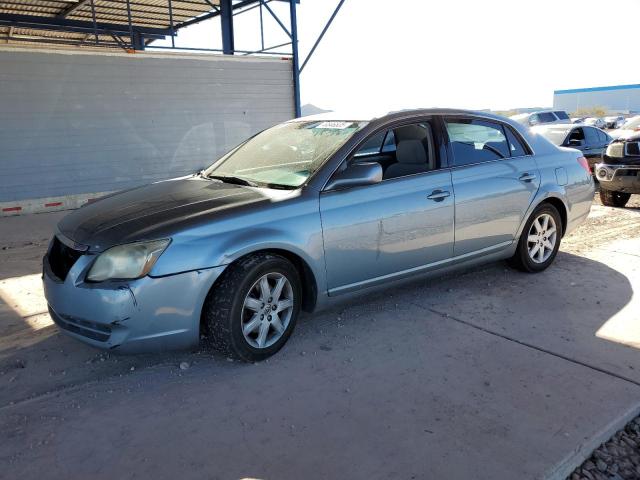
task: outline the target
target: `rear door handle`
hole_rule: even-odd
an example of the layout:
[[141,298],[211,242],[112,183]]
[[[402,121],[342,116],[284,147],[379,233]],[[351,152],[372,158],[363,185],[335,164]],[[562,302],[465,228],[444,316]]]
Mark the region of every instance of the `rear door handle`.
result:
[[530,182],[536,179],[538,177],[534,174],[524,173],[519,178],[520,181],[525,182]]
[[445,198],[450,196],[450,191],[434,190],[431,194],[426,197],[430,200],[439,201],[441,201],[445,199]]

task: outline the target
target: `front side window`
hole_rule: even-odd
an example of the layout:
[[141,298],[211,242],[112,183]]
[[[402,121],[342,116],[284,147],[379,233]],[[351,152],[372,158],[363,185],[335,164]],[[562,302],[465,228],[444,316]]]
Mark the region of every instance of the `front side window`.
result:
[[[348,162],[376,162],[383,168],[383,180],[427,172],[438,168],[438,162],[433,130],[431,122],[426,121],[413,124],[403,125],[374,134],[358,149]],[[375,149],[371,148],[372,143],[379,146]]]
[[459,166],[501,159],[510,157],[510,147],[501,125],[474,119],[457,119],[455,120],[445,120],[449,140],[453,153],[455,165]]
[[562,111],[554,111],[554,113],[558,119],[563,120],[569,120],[570,118],[566,112]]
[[364,126],[367,122],[349,121],[297,121],[278,125],[261,132],[229,153],[204,172],[204,176],[234,183],[239,183],[272,188],[296,188],[305,183],[308,178],[324,164],[326,160],[356,132]]
[[579,141],[581,145],[583,142],[584,144],[585,138],[584,132],[583,128],[577,128],[573,130],[572,130],[568,138],[567,139],[567,144],[571,145],[571,141]]

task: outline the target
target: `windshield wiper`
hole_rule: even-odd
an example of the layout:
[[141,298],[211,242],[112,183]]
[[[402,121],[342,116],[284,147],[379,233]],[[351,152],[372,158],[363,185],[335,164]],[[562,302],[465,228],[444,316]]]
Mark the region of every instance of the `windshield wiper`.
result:
[[234,176],[220,175],[208,175],[206,178],[214,179],[219,180],[225,183],[235,184],[247,186],[257,187],[259,185],[244,178]]
[[274,183],[269,183],[265,184],[266,189],[267,188],[273,189],[288,190],[294,190],[299,187],[297,187],[290,185]]

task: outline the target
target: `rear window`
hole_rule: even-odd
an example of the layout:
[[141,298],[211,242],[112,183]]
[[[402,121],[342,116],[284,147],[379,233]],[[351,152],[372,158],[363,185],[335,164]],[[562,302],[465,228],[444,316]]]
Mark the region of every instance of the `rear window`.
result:
[[564,144],[568,131],[567,129],[549,129],[541,132],[541,134],[554,144],[559,146]]
[[567,113],[563,111],[555,111],[554,114],[561,120],[569,120],[569,117]]
[[549,112],[540,112],[542,113],[538,113],[538,121],[541,123],[550,123],[556,121],[556,118],[553,113]]

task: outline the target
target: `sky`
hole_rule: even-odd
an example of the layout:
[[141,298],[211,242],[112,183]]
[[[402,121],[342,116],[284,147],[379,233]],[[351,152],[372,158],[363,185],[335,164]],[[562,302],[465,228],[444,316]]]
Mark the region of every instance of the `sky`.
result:
[[[436,107],[506,110],[518,107],[552,106],[553,91],[559,89],[635,83],[640,83],[640,64],[632,60],[638,45],[638,23],[640,19],[640,0],[346,0],[342,8],[319,47],[301,75],[301,102],[332,110],[391,110],[403,108]],[[301,0],[298,11],[300,57],[304,59],[339,0]],[[177,39],[177,46],[220,48],[220,27],[217,18],[182,30]],[[258,9],[235,17],[236,49],[254,50],[260,46]],[[265,33],[268,46],[282,43],[288,40],[275,21],[265,13]],[[288,26],[288,4],[271,1],[272,8],[278,12]]]

